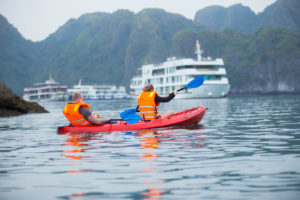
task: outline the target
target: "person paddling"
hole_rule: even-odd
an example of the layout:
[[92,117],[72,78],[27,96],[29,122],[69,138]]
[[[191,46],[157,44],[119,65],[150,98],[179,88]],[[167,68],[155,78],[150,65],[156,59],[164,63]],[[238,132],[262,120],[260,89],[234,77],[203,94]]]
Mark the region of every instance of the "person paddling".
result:
[[101,120],[98,115],[93,114],[88,104],[83,102],[83,98],[84,99],[82,94],[77,92],[73,94],[72,103],[68,103],[65,107],[63,111],[63,113],[70,123],[70,125],[75,126],[97,125],[104,124],[110,121],[111,119],[109,118],[105,120]]
[[140,114],[142,120],[152,120],[160,118],[166,118],[174,114],[175,113],[171,110],[170,110],[165,113],[161,115],[159,115],[158,110],[158,108],[161,102],[168,102],[172,100],[175,96],[177,94],[177,90],[174,90],[174,92],[165,97],[162,97],[157,94],[158,93],[154,91],[154,88],[152,84],[148,84],[143,88],[143,92],[139,95],[138,100],[138,105],[137,110]]

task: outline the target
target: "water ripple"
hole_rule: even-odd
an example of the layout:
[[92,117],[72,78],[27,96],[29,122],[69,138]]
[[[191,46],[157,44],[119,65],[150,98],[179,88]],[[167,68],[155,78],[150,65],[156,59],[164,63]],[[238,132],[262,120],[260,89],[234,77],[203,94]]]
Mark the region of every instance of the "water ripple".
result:
[[[176,129],[160,129],[139,131],[104,133],[83,133],[60,135],[56,135],[56,127],[67,123],[61,113],[65,103],[45,103],[45,107],[52,112],[46,114],[28,115],[0,119],[0,196],[4,199],[69,199],[227,199],[298,199],[300,192],[300,96],[252,96],[248,97],[234,97],[223,99],[177,100],[161,106],[162,112],[170,109],[178,111],[203,104],[209,108],[203,120],[198,125],[191,127],[180,127]],[[89,102],[93,108],[104,116],[116,118],[120,112],[132,107],[136,102],[132,100],[125,102],[113,101]]]

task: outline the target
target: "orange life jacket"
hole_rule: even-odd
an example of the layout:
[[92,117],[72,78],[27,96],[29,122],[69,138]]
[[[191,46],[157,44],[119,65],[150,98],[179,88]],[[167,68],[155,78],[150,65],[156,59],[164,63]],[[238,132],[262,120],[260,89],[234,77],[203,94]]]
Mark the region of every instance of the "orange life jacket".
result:
[[160,117],[158,113],[158,106],[160,105],[160,101],[156,106],[155,100],[155,96],[158,94],[155,91],[151,92],[147,92],[143,91],[139,96],[138,99],[138,103],[140,114],[143,120],[152,120],[156,119]]
[[63,113],[65,116],[69,121],[71,125],[76,126],[83,126],[92,124],[83,116],[83,115],[79,113],[79,108],[82,107],[86,107],[92,112],[89,105],[86,103],[68,103],[65,107],[63,111]]

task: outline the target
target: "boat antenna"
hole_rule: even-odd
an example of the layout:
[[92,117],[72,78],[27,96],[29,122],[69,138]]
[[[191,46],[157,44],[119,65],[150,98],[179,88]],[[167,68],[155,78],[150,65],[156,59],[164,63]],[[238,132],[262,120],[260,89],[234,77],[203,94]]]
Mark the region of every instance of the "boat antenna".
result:
[[201,50],[200,45],[198,40],[196,40],[196,47],[195,54],[197,55],[197,59],[198,61],[202,60],[202,55],[203,51]]
[[79,81],[78,85],[81,86],[81,79],[79,79]]

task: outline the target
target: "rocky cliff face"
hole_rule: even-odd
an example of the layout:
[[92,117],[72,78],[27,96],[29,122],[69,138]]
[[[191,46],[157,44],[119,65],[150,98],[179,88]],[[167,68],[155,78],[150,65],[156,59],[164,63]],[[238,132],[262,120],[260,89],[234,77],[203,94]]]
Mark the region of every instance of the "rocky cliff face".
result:
[[[233,60],[235,64],[233,67],[237,69],[242,66],[243,68],[242,70],[238,70],[234,72],[236,76],[242,76],[239,82],[235,82],[231,84],[230,94],[257,93],[265,94],[280,93],[299,93],[300,89],[299,69],[297,69],[300,64],[300,57],[289,58],[283,58],[279,57],[271,61],[269,60],[262,62],[247,66],[243,66],[242,60],[238,61],[238,59]],[[251,76],[246,73],[244,72],[248,72]],[[229,59],[234,59],[233,57]]]
[[47,113],[48,111],[41,106],[35,102],[28,102],[24,100],[12,92],[5,84],[0,82],[0,117],[11,116],[15,116],[23,114],[32,113]]

